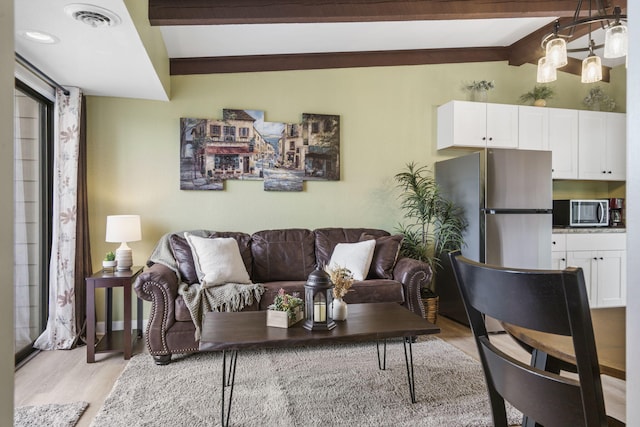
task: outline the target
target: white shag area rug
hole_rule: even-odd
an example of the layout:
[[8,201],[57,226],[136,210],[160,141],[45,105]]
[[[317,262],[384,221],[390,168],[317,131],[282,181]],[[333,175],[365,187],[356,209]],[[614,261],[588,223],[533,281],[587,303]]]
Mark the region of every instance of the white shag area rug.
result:
[[[375,343],[365,343],[239,352],[230,424],[236,426],[438,426],[492,426],[492,419],[481,364],[454,347],[437,338],[430,337],[413,344],[416,398],[417,402],[413,405],[410,400],[402,340],[387,343],[387,370],[379,370]],[[205,426],[220,425],[221,376],[222,358],[220,353],[200,353],[195,355],[176,356],[169,366],[156,366],[148,354],[137,355],[132,358],[92,423],[92,427],[173,426]],[[521,423],[521,414],[512,408],[508,408],[510,424]]]
[[28,406],[15,408],[14,413],[14,427],[74,427],[89,404],[86,402],[76,402],[67,404],[52,404]]

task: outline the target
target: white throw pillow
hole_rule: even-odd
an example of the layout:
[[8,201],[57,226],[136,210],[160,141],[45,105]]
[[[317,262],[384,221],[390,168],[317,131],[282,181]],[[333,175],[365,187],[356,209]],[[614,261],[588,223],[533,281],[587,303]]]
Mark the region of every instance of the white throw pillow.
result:
[[366,240],[355,243],[338,243],[335,247],[329,263],[330,268],[341,267],[349,269],[353,275],[353,278],[357,281],[361,281],[366,278],[370,267],[375,247],[375,240]]
[[242,259],[237,242],[234,238],[204,238],[188,233],[184,234],[191,248],[195,266],[198,277],[203,286],[214,286],[229,283],[251,283],[248,273]]

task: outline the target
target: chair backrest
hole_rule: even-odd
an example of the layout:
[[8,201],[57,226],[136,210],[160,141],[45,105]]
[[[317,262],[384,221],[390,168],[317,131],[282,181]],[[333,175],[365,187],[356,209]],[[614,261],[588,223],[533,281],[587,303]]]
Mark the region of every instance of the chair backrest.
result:
[[[505,400],[529,417],[545,427],[558,426],[607,426],[599,368],[583,272],[581,268],[570,268],[560,271],[512,269],[478,263],[465,258],[457,251],[449,255],[476,342],[485,375],[495,426],[507,426]],[[578,380],[561,376],[529,366],[504,353],[491,343],[484,321],[485,314],[498,320],[533,330],[571,337],[573,341],[578,375]]]

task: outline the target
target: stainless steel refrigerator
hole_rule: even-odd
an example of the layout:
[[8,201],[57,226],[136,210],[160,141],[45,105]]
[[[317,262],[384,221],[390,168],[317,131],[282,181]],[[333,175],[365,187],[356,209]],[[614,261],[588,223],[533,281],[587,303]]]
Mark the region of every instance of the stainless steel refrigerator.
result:
[[[437,183],[445,196],[463,208],[468,225],[464,235],[465,243],[461,253],[466,257],[479,262],[515,268],[549,269],[551,264],[552,204],[551,151],[543,151],[506,149],[488,149],[435,163],[435,175]],[[468,320],[450,266],[445,262],[445,271],[436,273],[436,289],[439,296],[439,313],[468,325]],[[494,331],[501,329],[488,321],[487,328]]]

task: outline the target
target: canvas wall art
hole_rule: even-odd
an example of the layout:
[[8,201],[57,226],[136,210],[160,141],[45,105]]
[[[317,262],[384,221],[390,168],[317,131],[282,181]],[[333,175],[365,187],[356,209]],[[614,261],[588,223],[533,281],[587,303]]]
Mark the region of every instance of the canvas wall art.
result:
[[223,109],[222,119],[180,118],[180,190],[224,190],[224,180],[264,180],[264,191],[303,191],[303,182],[307,180],[333,181],[340,179],[340,116],[304,113],[300,123],[266,122],[264,111],[241,109]]

